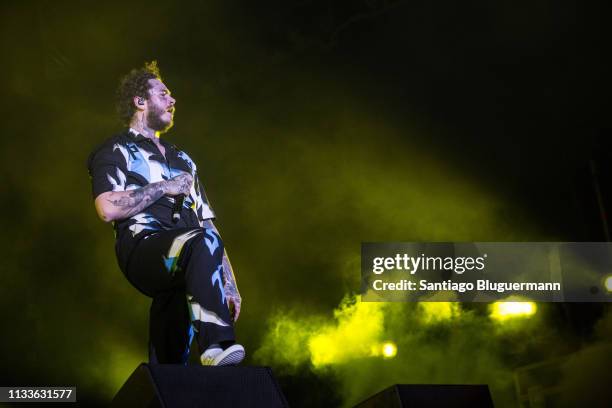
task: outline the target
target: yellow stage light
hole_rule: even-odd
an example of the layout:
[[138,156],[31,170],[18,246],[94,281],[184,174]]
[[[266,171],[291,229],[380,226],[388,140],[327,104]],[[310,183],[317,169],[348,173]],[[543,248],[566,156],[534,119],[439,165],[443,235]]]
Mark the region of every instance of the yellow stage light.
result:
[[612,292],[612,275],[610,275],[606,277],[604,281],[604,286],[608,292]]
[[387,342],[382,345],[382,353],[385,358],[392,358],[396,356],[397,352],[397,347],[394,343],[390,342]]
[[510,318],[519,317],[528,317],[533,315],[537,312],[537,307],[536,303],[532,302],[495,302],[492,307],[491,317],[497,320],[505,320]]

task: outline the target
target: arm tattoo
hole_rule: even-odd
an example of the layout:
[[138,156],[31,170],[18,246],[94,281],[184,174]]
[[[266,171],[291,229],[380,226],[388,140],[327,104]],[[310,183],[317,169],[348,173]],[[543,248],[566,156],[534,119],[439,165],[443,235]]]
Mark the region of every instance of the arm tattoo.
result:
[[[241,301],[241,297],[238,291],[236,282],[231,264],[227,255],[227,253],[224,248],[222,263],[223,269],[224,287],[225,295],[231,297],[235,299],[240,303]],[[212,229],[220,236],[218,231],[212,220],[208,219],[202,222],[202,226],[205,228]]]
[[123,217],[126,218],[138,213],[156,201],[164,195],[163,189],[160,183],[153,183],[132,191],[126,197],[125,195],[117,199],[108,199],[108,201],[117,207],[120,207],[123,213]]
[[234,298],[241,299],[241,297],[238,291],[233,271],[226,252],[224,251],[223,259],[222,264],[223,262],[223,273],[225,281],[224,287],[226,296],[229,296]]

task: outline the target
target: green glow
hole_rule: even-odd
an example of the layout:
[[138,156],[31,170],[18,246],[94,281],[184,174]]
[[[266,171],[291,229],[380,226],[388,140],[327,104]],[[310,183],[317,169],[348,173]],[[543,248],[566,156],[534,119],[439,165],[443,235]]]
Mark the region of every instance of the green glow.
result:
[[265,337],[263,346],[256,352],[255,358],[264,361],[272,359],[286,366],[295,367],[307,363],[312,365],[317,370],[331,365],[346,363],[354,359],[384,355],[384,345],[381,340],[384,318],[383,309],[384,303],[376,303],[360,302],[358,298],[346,296],[335,311],[333,321],[314,317],[307,318],[285,313],[279,313],[272,320],[271,327]]
[[336,324],[324,326],[309,339],[308,346],[311,356],[311,362],[315,368],[331,364],[342,363],[355,358],[370,356],[371,352],[370,344],[378,341],[382,331],[383,317],[382,308],[383,304],[360,302],[358,298],[355,303],[351,303],[347,297],[334,313]]
[[418,307],[423,311],[422,318],[425,323],[433,323],[441,321],[449,320],[454,317],[457,317],[461,312],[458,302],[418,302]]
[[[500,355],[500,350],[509,348],[517,352],[549,335],[540,319],[529,319],[529,325],[516,318],[498,325],[498,320],[481,311],[467,309],[457,302],[429,302],[415,303],[393,302],[360,302],[358,297],[346,295],[331,316],[321,316],[305,310],[279,311],[269,322],[269,329],[264,336],[261,348],[255,352],[254,360],[259,364],[272,365],[277,372],[296,373],[309,368],[316,373],[333,374],[341,383],[345,406],[352,406],[365,397],[393,383],[411,382],[418,383],[488,383],[496,400],[512,404],[514,392],[513,369]],[[521,311],[535,310],[531,305],[529,310],[523,305]],[[513,342],[514,337],[522,340]]]
[[305,317],[297,316],[293,313],[284,311],[280,311],[270,317],[269,322],[269,328],[264,338],[263,344],[255,353],[255,359],[259,361],[273,361],[281,366],[283,370],[292,373],[302,366],[310,361],[310,351],[307,345],[310,339],[323,324],[322,320],[315,317]]
[[83,384],[89,387],[97,389],[102,394],[113,395],[117,392],[140,363],[147,360],[144,350],[140,343],[135,343],[129,339],[117,334],[110,334],[101,341],[96,344],[96,348],[90,351],[95,354],[84,360],[82,366],[78,369],[82,370],[82,375],[84,379]]

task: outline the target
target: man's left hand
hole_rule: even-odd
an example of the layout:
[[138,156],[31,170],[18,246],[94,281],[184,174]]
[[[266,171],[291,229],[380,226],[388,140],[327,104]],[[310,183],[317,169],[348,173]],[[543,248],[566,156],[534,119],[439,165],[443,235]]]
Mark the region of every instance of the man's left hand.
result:
[[238,318],[240,314],[242,300],[239,294],[237,293],[230,294],[226,293],[226,298],[230,312],[231,319],[235,322]]

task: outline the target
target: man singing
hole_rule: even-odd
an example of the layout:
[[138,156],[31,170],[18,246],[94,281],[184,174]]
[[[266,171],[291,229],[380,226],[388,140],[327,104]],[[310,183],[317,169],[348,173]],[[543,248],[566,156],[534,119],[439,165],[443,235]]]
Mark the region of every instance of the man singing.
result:
[[246,354],[244,348],[235,342],[233,325],[240,313],[241,301],[232,268],[218,232],[212,221],[215,217],[197,173],[197,167],[187,154],[159,136],[172,128],[176,102],[161,78],[155,61],[132,71],[121,80],[117,94],[118,112],[127,129],[106,141],[90,155],[88,163],[97,213],[102,220],[113,223],[116,238],[115,251],[120,268],[131,284],[153,300],[150,311],[150,336],[149,353],[151,363],[187,363],[192,338],[196,336],[203,365],[231,365],[240,363]]

